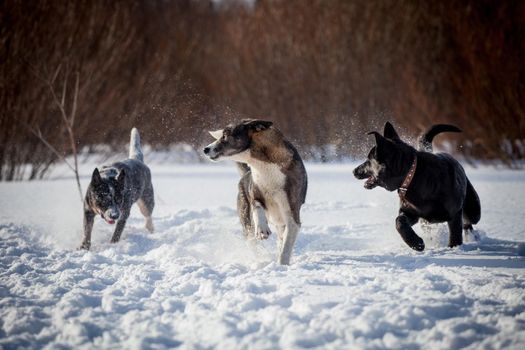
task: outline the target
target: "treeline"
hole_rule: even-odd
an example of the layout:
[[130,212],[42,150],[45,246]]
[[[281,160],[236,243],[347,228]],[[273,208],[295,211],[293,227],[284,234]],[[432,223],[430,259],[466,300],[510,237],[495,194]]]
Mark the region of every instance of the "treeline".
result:
[[251,5],[234,1],[151,0],[133,1],[28,1],[6,0],[0,3],[0,179],[39,178],[61,156],[71,152],[65,120],[72,125],[77,149],[105,144],[120,150],[127,142],[130,127],[139,126],[145,140],[156,148],[183,141],[199,147],[209,140],[204,131],[243,117],[260,117],[274,121],[307,155],[314,149],[323,153],[329,144],[338,156],[363,156],[364,132],[378,127],[386,120],[393,120],[411,134],[416,134],[435,122],[451,122],[463,128],[464,133],[450,139],[454,149],[472,159],[498,159],[510,164],[525,157],[525,28],[525,3],[518,1],[462,0],[427,1],[333,0],[256,1]]

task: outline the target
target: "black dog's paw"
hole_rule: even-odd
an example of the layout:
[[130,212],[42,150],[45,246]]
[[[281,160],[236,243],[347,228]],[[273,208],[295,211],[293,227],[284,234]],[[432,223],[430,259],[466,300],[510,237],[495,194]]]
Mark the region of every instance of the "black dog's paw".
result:
[[468,225],[470,226],[466,228],[464,228],[464,241],[468,243],[477,242],[479,242],[481,239],[479,232],[473,229],[472,225]]
[[415,240],[409,244],[410,247],[415,250],[420,252],[424,250],[425,249],[425,245],[423,240],[420,238],[417,240]]

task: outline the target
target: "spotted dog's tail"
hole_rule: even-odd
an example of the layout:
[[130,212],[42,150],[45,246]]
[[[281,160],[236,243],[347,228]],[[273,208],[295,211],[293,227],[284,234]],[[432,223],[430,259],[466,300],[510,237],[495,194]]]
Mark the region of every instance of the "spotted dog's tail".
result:
[[140,142],[140,135],[137,129],[132,127],[130,140],[129,157],[130,159],[134,159],[143,162],[144,160]]
[[419,143],[418,147],[420,151],[433,152],[432,142],[434,137],[439,134],[443,132],[462,132],[462,130],[457,127],[453,125],[445,124],[438,124],[434,125],[423,134],[419,139]]

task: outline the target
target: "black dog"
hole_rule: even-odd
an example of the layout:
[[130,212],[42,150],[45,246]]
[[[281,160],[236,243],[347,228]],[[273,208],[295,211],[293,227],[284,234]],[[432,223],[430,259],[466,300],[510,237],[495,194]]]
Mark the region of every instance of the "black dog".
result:
[[96,168],[93,172],[91,181],[87,190],[84,202],[84,236],[81,249],[89,249],[91,244],[91,234],[95,215],[99,214],[109,224],[117,223],[111,242],[114,243],[118,242],[130,213],[131,207],[136,201],[141,212],[146,219],[146,229],[152,233],[154,229],[151,217],[154,206],[154,195],[150,170],[144,163],[140,143],[140,137],[137,129],[133,128],[131,132],[129,159],[102,167],[100,171]]
[[479,222],[481,209],[478,195],[467,177],[463,168],[458,161],[448,154],[442,153],[432,154],[432,141],[435,135],[445,131],[460,132],[460,128],[450,125],[435,125],[422,136],[419,141],[419,151],[402,141],[392,125],[386,122],[383,135],[376,132],[369,133],[375,135],[376,145],[369,153],[367,160],[352,171],[357,179],[367,179],[364,186],[368,190],[379,186],[391,191],[397,190],[400,198],[400,206],[399,215],[396,219],[396,228],[405,242],[412,248],[418,251],[424,250],[424,242],[414,231],[412,227],[421,217],[431,223],[447,222],[449,229],[449,247],[457,246],[462,244],[462,228],[467,232],[473,230],[472,225]]

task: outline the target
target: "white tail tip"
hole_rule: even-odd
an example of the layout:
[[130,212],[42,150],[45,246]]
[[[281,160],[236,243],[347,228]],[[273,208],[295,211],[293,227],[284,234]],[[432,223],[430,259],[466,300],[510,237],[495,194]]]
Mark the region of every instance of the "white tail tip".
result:
[[129,158],[138,160],[143,161],[143,154],[141,149],[140,136],[139,132],[137,128],[133,127],[131,131],[130,144],[129,154]]

